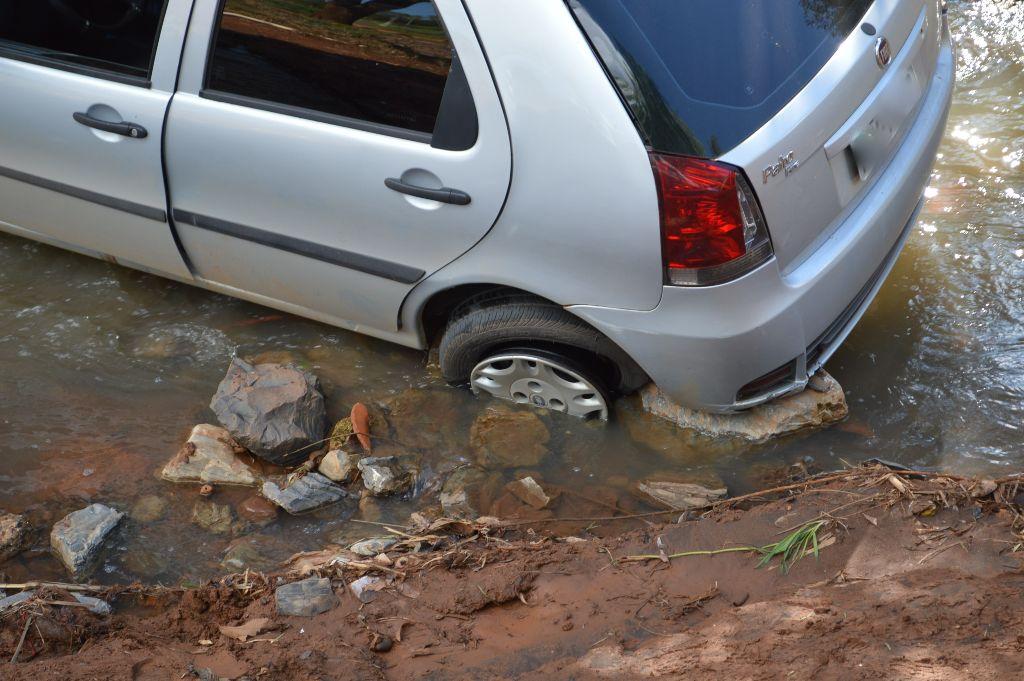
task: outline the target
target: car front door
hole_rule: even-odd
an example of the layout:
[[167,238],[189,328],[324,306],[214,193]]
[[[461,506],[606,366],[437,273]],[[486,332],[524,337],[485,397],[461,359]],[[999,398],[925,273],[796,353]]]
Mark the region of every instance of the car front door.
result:
[[181,85],[169,111],[166,150],[174,223],[198,277],[211,287],[350,328],[386,336],[397,332],[401,302],[416,283],[471,248],[494,224],[509,189],[512,153],[503,110],[471,23],[460,0],[197,0],[184,54]]
[[0,229],[114,259],[132,266],[183,279],[191,278],[167,221],[167,202],[162,168],[161,143],[164,118],[175,84],[191,0],[135,0],[131,2],[85,3],[68,0],[11,0],[0,3]]

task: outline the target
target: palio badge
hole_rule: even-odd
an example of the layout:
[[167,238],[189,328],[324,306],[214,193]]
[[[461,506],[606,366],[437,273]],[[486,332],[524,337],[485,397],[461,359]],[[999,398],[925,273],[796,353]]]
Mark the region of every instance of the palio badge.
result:
[[768,166],[763,171],[763,181],[766,185],[770,178],[783,174],[786,178],[800,167],[800,162],[796,160],[794,151],[791,151],[784,156],[779,156],[778,162]]

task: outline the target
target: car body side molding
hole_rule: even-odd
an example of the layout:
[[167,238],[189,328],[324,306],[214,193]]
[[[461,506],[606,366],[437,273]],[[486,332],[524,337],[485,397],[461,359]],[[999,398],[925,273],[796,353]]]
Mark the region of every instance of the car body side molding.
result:
[[241,239],[269,247],[405,284],[414,284],[424,277],[425,272],[420,269],[304,240],[174,208],[173,213],[174,220],[180,225],[187,225]]
[[0,176],[4,177],[100,205],[159,222],[166,222],[168,217],[165,210],[144,205],[58,182],[12,169],[0,166]]

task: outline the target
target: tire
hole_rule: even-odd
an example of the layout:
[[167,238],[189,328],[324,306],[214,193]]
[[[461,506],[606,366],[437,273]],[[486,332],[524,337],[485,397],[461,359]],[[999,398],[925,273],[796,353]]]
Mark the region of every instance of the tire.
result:
[[568,364],[592,378],[594,383],[606,386],[616,393],[628,393],[636,390],[648,380],[642,369],[617,346],[606,337],[561,307],[539,298],[521,294],[497,294],[490,292],[472,298],[455,310],[440,342],[439,357],[442,374],[450,384],[466,384],[475,366],[489,356],[508,350],[533,350],[548,356],[564,358]]

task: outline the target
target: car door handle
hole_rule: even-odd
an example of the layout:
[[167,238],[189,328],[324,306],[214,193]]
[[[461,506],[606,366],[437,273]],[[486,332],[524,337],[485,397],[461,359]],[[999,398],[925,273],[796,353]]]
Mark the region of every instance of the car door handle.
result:
[[81,112],[75,112],[73,115],[74,120],[83,125],[96,129],[136,139],[147,138],[148,132],[143,126],[133,123],[125,121],[119,122],[111,122],[102,120]]
[[471,204],[471,198],[469,194],[459,190],[443,187],[439,189],[432,189],[410,184],[395,178],[387,178],[384,183],[388,188],[394,191],[416,197],[456,205],[464,206]]

